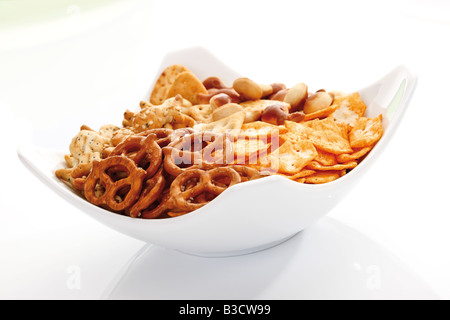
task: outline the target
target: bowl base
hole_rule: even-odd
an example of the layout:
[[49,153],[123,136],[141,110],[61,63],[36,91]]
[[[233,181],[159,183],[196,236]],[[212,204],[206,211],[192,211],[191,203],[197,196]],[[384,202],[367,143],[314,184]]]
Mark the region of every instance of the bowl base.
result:
[[255,253],[272,248],[281,244],[289,240],[294,237],[302,231],[291,235],[283,239],[272,242],[258,246],[240,250],[233,251],[213,252],[195,252],[180,250],[175,250],[184,254],[201,257],[213,258],[217,257],[218,258],[231,257],[236,256],[240,256]]

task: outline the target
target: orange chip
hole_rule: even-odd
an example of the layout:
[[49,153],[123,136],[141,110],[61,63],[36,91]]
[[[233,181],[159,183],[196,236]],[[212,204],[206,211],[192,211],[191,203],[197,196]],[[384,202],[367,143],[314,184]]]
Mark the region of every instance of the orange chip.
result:
[[372,148],[373,147],[366,147],[364,148],[355,148],[353,153],[349,154],[342,154],[337,156],[336,158],[339,163],[343,163],[359,159],[368,153]]
[[252,158],[252,159],[258,156],[263,153],[267,152],[270,146],[270,142],[266,144],[266,141],[259,139],[238,138],[234,141],[233,145],[234,155],[237,160],[237,164],[245,164],[246,160]]
[[295,174],[300,171],[317,156],[317,152],[313,144],[307,140],[299,140],[294,144],[288,141],[282,144],[282,146],[268,157],[276,157],[276,160],[272,163],[278,164],[278,171],[282,173],[291,174]]
[[355,168],[358,164],[358,162],[356,161],[351,161],[346,163],[333,165],[331,166],[324,166],[317,162],[317,161],[313,161],[307,165],[307,169],[321,171],[331,171],[344,170],[351,169]]
[[341,171],[330,171],[318,172],[314,174],[304,178],[305,179],[304,183],[311,184],[321,184],[330,182],[338,179],[347,173],[343,170]]
[[350,132],[349,136],[350,144],[352,148],[362,148],[371,146],[375,144],[381,137],[383,133],[382,118],[381,113],[378,117],[374,118],[370,118],[362,117],[356,121],[355,125]]
[[335,124],[332,120],[325,119],[323,120],[315,120],[305,123],[298,123],[287,121],[285,122],[285,126],[292,132],[291,136],[297,135],[303,139],[305,137],[315,145],[313,146],[333,154],[350,153],[354,151],[351,149],[349,141],[343,137],[344,134],[341,128]]
[[282,134],[287,132],[287,129],[283,126],[278,126],[258,121],[259,122],[247,123],[242,125],[241,130],[238,134],[238,138],[251,138],[263,140],[269,140],[273,138],[277,137]]
[[312,113],[305,114],[303,121],[311,121],[309,120],[324,118],[329,116],[335,112],[337,108],[338,107],[333,105],[329,107]]
[[302,169],[301,171],[297,173],[292,175],[288,175],[286,174],[280,173],[280,175],[284,176],[292,180],[297,180],[303,178],[304,178],[311,175],[316,173],[316,171],[314,170],[306,169]]
[[352,151],[349,141],[345,139],[337,133],[330,130],[312,130],[308,135],[308,139],[318,148],[333,154],[351,153]]
[[347,126],[338,124],[331,118],[327,118],[320,120],[318,119],[305,123],[306,126],[318,131],[323,130],[330,130],[338,134],[344,138],[344,139],[348,140],[348,130]]
[[322,165],[327,166],[331,166],[337,164],[337,162],[336,155],[322,150],[321,149],[317,149],[318,155],[315,159],[315,161],[316,161]]
[[349,95],[340,96],[335,98],[333,105],[336,109],[331,116],[336,122],[351,125],[349,126],[354,126],[356,122],[359,118],[364,116],[367,106],[361,98],[358,92],[356,92]]

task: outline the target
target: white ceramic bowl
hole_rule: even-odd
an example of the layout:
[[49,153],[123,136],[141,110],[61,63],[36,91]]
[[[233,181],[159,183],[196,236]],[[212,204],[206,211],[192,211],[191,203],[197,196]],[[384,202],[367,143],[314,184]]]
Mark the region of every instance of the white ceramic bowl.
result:
[[[203,256],[226,256],[242,254],[257,251],[274,245],[288,239],[328,213],[334,206],[346,196],[381,154],[397,128],[415,89],[418,78],[403,66],[399,66],[375,83],[358,91],[367,106],[367,115],[371,117],[382,113],[384,117],[383,123],[385,130],[383,137],[366,158],[352,171],[338,180],[323,185],[311,185],[301,184],[280,176],[273,176],[236,185],[229,188],[213,201],[196,211],[176,218],[156,220],[137,219],[113,213],[91,204],[79,196],[54,176],[55,170],[64,166],[64,155],[68,150],[44,150],[31,145],[23,145],[18,148],[19,157],[28,169],[59,195],[96,220],[124,234],[157,245]],[[174,64],[182,64],[188,67],[201,79],[213,75],[218,76],[226,83],[231,83],[240,75],[229,68],[204,48],[196,47],[170,53],[165,57],[155,78],[168,66]],[[150,90],[144,98],[148,99]]]

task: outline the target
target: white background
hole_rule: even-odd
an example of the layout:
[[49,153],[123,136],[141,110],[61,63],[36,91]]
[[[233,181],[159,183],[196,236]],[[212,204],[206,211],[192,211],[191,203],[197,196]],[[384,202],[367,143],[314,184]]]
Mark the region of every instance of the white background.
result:
[[[408,265],[444,299],[450,298],[450,259],[449,175],[450,104],[448,85],[450,48],[447,43],[450,35],[450,4],[446,1],[393,0],[387,1],[172,1],[113,1],[100,7],[84,10],[80,1],[75,0],[61,7],[55,17],[0,29],[0,117],[1,121],[0,228],[0,298],[98,299],[118,272],[144,244],[100,225],[56,196],[25,169],[16,157],[16,144],[30,139],[38,145],[53,148],[67,148],[71,139],[83,123],[95,128],[107,123],[120,124],[126,108],[135,109],[154,77],[160,61],[167,51],[197,45],[205,46],[238,72],[260,82],[306,82],[312,89],[355,91],[370,84],[401,63],[418,74],[419,83],[401,126],[381,158],[348,197],[331,212],[330,216],[354,228],[391,252]],[[67,280],[74,267],[83,271],[82,290],[69,290]]]

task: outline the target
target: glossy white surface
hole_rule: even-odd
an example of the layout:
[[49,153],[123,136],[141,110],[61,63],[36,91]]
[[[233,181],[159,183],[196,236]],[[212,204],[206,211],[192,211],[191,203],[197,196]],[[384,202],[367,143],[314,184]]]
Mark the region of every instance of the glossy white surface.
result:
[[[81,124],[97,128],[105,123],[120,123],[124,108],[137,108],[137,101],[148,88],[166,51],[194,45],[206,45],[236,71],[262,82],[283,81],[289,85],[304,80],[311,88],[349,91],[371,83],[399,64],[404,64],[417,72],[420,80],[404,119],[383,154],[346,198],[330,211],[328,216],[350,226],[388,250],[429,284],[441,298],[450,299],[450,250],[448,191],[449,171],[435,166],[450,158],[450,149],[444,147],[449,138],[448,123],[450,116],[447,93],[450,49],[445,40],[450,32],[449,1],[400,0],[367,2],[353,0],[323,1],[259,1],[260,13],[254,14],[254,1],[229,1],[226,6],[199,0],[194,10],[190,1],[114,1],[114,7],[105,6],[104,10],[86,10],[83,5],[88,0],[78,0],[58,11],[58,18],[47,23],[29,23],[20,27],[0,28],[0,103],[2,147],[1,151],[0,218],[0,298],[27,298],[98,299],[132,257],[143,247],[144,243],[96,222],[56,195],[25,168],[16,156],[16,146],[26,140],[43,148],[64,149]],[[346,273],[335,272],[329,277],[336,281]],[[246,20],[246,27],[234,22]],[[62,1],[42,0],[62,5]],[[7,8],[1,7],[0,13],[8,13]],[[168,11],[173,22],[167,24]],[[15,22],[25,21],[19,15]],[[13,2],[0,0],[0,5]],[[104,114],[105,106],[111,111]]]
[[[203,256],[233,256],[258,251],[288,239],[325,215],[346,196],[379,157],[398,127],[412,97],[417,83],[417,77],[401,65],[369,86],[358,90],[367,107],[366,113],[367,117],[375,117],[382,113],[384,132],[382,138],[358,167],[336,181],[321,185],[312,185],[300,184],[280,176],[272,176],[233,186],[229,188],[213,201],[194,212],[176,218],[160,220],[135,219],[112,213],[88,203],[65,184],[59,181],[54,174],[55,170],[64,168],[64,154],[57,150],[40,149],[32,145],[21,145],[18,149],[19,158],[30,170],[57,194],[65,198],[71,204],[98,221],[120,232],[146,242]],[[239,76],[203,47],[194,47],[169,53],[165,56],[155,77],[155,81],[165,68],[174,64],[184,64],[201,79],[214,75],[230,83]],[[145,98],[149,99],[150,93]]]
[[222,299],[226,300],[239,299],[411,299],[436,299],[437,295],[430,287],[405,265],[389,252],[363,235],[343,224],[326,217],[287,241],[270,249],[247,255],[224,258],[208,258],[189,255],[172,250],[150,245],[144,246],[104,292],[103,299]]

